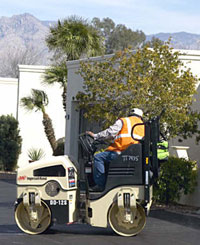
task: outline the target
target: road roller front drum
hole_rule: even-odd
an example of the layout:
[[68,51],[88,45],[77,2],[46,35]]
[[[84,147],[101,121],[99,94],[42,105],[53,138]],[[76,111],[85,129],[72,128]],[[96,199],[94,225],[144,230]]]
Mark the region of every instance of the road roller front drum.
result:
[[42,233],[48,229],[51,224],[51,211],[47,204],[45,202],[41,200],[41,205],[37,205],[31,206],[24,205],[23,201],[22,201],[16,206],[15,213],[15,219],[18,226],[25,233],[34,235]]
[[136,208],[132,209],[130,209],[128,213],[126,209],[122,209],[118,207],[117,202],[114,202],[110,208],[108,213],[108,217],[109,223],[112,229],[118,234],[122,236],[132,236],[136,235],[142,231],[145,225],[146,221],[145,211],[141,205],[137,203]]

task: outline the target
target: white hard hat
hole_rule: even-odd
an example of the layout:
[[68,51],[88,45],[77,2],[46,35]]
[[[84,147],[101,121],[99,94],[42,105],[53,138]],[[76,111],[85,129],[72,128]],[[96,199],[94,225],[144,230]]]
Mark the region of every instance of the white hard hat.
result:
[[142,117],[143,115],[143,111],[141,109],[137,108],[133,108],[133,110],[132,108],[129,114],[132,115],[134,114],[139,116]]

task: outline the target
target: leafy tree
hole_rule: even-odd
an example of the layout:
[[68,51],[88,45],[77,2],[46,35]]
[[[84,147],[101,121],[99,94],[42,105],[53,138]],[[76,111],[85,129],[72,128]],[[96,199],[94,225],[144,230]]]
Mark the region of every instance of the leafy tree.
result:
[[181,138],[178,139],[180,143],[181,141],[182,143],[183,139],[187,139],[189,137],[193,137],[191,136],[196,135],[196,143],[199,144],[200,138],[199,122],[200,120],[200,113],[196,111],[190,111],[188,114],[189,120],[184,123],[180,130],[180,134],[179,135]]
[[96,18],[93,18],[92,22],[94,26],[104,38],[105,39],[106,53],[109,54],[113,53],[120,50],[124,50],[124,49],[129,47],[133,49],[137,48],[140,45],[144,42],[145,38],[145,34],[141,31],[137,30],[138,31],[134,31],[122,24],[115,25],[115,23],[109,18],[105,18],[101,21],[100,19],[95,17]]
[[47,95],[44,91],[35,89],[33,89],[32,88],[31,95],[27,97],[23,97],[21,100],[21,104],[25,109],[29,111],[33,111],[35,108],[35,111],[41,111],[43,115],[43,121],[44,129],[45,133],[53,151],[54,152],[57,146],[55,135],[52,123],[52,121],[49,116],[46,112],[45,108],[48,104],[49,103]]
[[13,116],[9,115],[5,116],[6,115],[2,115],[1,117],[0,115],[0,169],[7,171],[12,171],[16,168],[19,155],[21,152],[21,146],[22,140],[20,134],[19,136],[18,122]]
[[32,47],[24,48],[24,49],[17,47],[9,47],[1,57],[0,64],[0,76],[7,77],[11,77],[15,78],[18,77],[18,64],[31,65],[41,64],[42,60],[41,59],[41,51],[39,50],[33,49]]
[[47,44],[50,50],[54,51],[55,53],[56,60],[62,59],[69,60],[75,60],[81,57],[89,56],[95,56],[103,53],[104,51],[102,39],[95,28],[85,20],[82,17],[73,16],[61,22],[59,19],[56,26],[50,28],[50,33],[46,39]]
[[168,161],[161,165],[160,175],[157,182],[155,183],[154,190],[154,198],[159,202],[167,204],[178,201],[183,193],[186,195],[191,193],[194,191],[195,187],[197,184],[197,172],[196,168],[198,164],[194,161],[189,160],[189,161],[182,158],[173,157],[169,157]]
[[92,19],[92,23],[97,30],[98,30],[99,34],[103,36],[106,48],[106,53],[109,53],[110,51],[107,43],[109,42],[109,39],[112,33],[115,29],[116,26],[113,20],[109,18],[105,18],[101,21],[99,18],[95,17]]
[[130,108],[138,107],[144,110],[144,114],[146,119],[159,114],[164,107],[166,110],[161,122],[162,126],[171,137],[178,135],[183,129],[186,121],[192,123],[192,118],[187,114],[191,111],[190,107],[193,101],[193,96],[196,90],[195,85],[198,80],[183,64],[179,58],[179,53],[174,51],[169,47],[169,43],[162,45],[156,42],[153,46],[153,49],[146,45],[134,52],[128,49],[117,53],[112,57],[101,62],[82,62],[80,68],[80,74],[83,78],[84,82],[84,92],[79,92],[77,96],[80,107],[86,109],[85,116],[91,120],[103,122],[103,126],[107,126],[118,118],[125,115]]
[[66,112],[66,104],[67,86],[67,72],[66,63],[64,62],[59,63],[61,64],[56,64],[52,66],[48,69],[45,72],[44,78],[43,80],[43,84],[49,85],[53,85],[56,83],[58,83],[63,90],[62,96],[63,100],[63,107]]
[[164,41],[160,40],[160,39],[155,37],[154,35],[151,40],[152,41],[149,41],[145,42],[145,45],[149,45],[148,46],[153,48],[156,44],[161,45],[165,44],[164,43]]
[[64,155],[64,149],[65,141],[65,137],[61,137],[63,138],[59,138],[57,141],[57,147],[54,153],[54,156],[57,156]]

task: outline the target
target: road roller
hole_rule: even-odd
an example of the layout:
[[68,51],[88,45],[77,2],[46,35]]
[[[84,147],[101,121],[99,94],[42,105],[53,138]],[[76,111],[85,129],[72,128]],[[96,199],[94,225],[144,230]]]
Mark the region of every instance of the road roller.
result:
[[[85,223],[97,227],[111,227],[116,234],[123,236],[134,236],[141,232],[145,226],[146,218],[149,214],[152,201],[153,190],[152,186],[158,176],[160,163],[157,155],[158,145],[160,141],[160,132],[159,123],[160,115],[148,121],[143,123],[145,127],[145,137],[142,139],[136,139],[140,143],[131,145],[108,165],[106,171],[106,184],[103,190],[96,192],[90,188],[93,184],[93,157],[99,146],[103,142],[93,140],[90,136],[84,133],[79,136],[79,143],[83,157],[78,163],[72,157],[67,155],[54,157],[47,160],[42,160],[34,162],[24,167],[19,168],[17,172],[17,198],[15,204],[15,219],[18,226],[23,232],[34,235],[42,233],[46,231],[55,223],[62,224]],[[132,128],[132,138],[134,130],[137,125]]]

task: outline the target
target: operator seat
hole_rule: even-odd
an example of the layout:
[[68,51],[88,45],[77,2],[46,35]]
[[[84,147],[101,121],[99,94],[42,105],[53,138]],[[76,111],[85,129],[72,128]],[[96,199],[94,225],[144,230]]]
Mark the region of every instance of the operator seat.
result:
[[90,192],[89,195],[89,199],[92,200],[100,198],[102,196],[112,189],[119,186],[126,185],[142,185],[144,184],[143,177],[142,154],[142,144],[138,143],[140,144],[135,144],[131,145],[113,160],[106,167],[106,183],[104,191],[100,193],[94,193]]
[[131,145],[112,161],[110,163],[108,167],[107,174],[107,179],[105,189],[109,189],[122,185],[139,185],[143,184],[142,163],[142,144],[135,144]]

